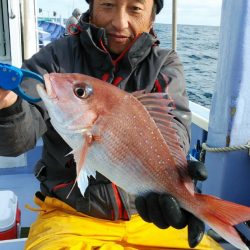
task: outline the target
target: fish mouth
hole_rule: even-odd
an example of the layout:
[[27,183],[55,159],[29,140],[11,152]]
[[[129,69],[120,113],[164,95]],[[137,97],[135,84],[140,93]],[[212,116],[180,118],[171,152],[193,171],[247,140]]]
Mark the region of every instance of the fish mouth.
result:
[[45,97],[48,101],[49,98],[50,100],[57,99],[57,97],[56,93],[53,88],[51,82],[52,82],[49,74],[45,74],[44,77],[45,85],[38,84],[36,87],[38,92],[40,96],[44,101]]

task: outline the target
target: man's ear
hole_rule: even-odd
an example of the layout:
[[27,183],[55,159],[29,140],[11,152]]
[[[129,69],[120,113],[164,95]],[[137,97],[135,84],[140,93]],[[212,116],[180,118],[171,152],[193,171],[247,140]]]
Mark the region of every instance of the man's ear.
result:
[[154,22],[152,20],[149,27],[151,31],[153,28]]

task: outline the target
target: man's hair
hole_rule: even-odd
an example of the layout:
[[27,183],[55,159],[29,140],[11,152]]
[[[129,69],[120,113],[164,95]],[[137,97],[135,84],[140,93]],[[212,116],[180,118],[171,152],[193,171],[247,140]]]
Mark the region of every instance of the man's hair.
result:
[[155,19],[157,12],[157,4],[154,2],[152,11],[151,16],[152,21],[153,21],[154,23]]
[[[154,2],[151,15],[151,19],[154,23],[155,19],[157,13],[158,7],[156,3]],[[91,19],[93,12],[93,1],[95,0],[87,0],[87,1],[89,4],[89,15]]]
[[93,14],[93,0],[87,1],[89,4],[89,14],[91,18]]

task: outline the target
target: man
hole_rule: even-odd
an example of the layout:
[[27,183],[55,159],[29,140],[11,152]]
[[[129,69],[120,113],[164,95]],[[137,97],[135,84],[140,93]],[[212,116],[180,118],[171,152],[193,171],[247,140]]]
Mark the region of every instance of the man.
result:
[[76,8],[75,8],[72,13],[72,16],[71,17],[67,19],[66,24],[65,31],[65,35],[70,35],[71,33],[75,31],[74,28],[75,26],[78,22],[82,13],[81,13],[80,9]]
[[[34,147],[38,138],[42,136],[44,144],[42,158],[37,164],[35,170],[35,175],[41,183],[41,192],[36,193],[36,203],[41,207],[41,212],[37,220],[31,227],[28,240],[26,244],[26,249],[132,249],[188,248],[188,242],[191,247],[196,246],[201,240],[204,232],[204,224],[195,217],[182,210],[175,199],[167,194],[163,195],[152,193],[145,197],[132,197],[100,174],[95,179],[91,178],[84,198],[76,185],[68,199],[66,199],[76,177],[75,163],[72,156],[68,154],[71,150],[53,128],[43,103],[36,105],[27,103],[19,98],[13,93],[1,90],[0,112],[1,128],[0,155],[11,156],[18,155]],[[161,49],[158,45],[158,41],[153,32],[153,24],[155,16],[163,6],[163,0],[91,0],[88,12],[83,15],[78,26],[78,34],[57,40],[41,50],[30,59],[24,62],[23,67],[41,74],[53,72],[81,73],[93,76],[115,85],[129,92],[144,89],[148,92],[167,91],[175,103],[176,108],[173,112],[176,118],[176,126],[183,150],[187,153],[189,146],[189,137],[190,113],[187,100],[182,66],[174,50]],[[204,179],[206,175],[204,165],[193,163],[189,165],[191,176],[196,179]],[[201,243],[201,249],[220,249],[207,239],[203,239]],[[28,92],[35,95],[35,87],[30,80],[26,80],[23,84]],[[179,229],[188,225],[188,238],[186,229],[176,230],[169,226]],[[141,216],[137,216],[137,210]]]

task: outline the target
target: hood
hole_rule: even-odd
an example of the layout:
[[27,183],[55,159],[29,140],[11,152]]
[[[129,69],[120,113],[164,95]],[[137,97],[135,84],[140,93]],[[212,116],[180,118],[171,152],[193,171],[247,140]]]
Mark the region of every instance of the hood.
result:
[[83,13],[80,11],[81,10],[77,8],[73,10],[72,15],[73,16],[77,18]]

